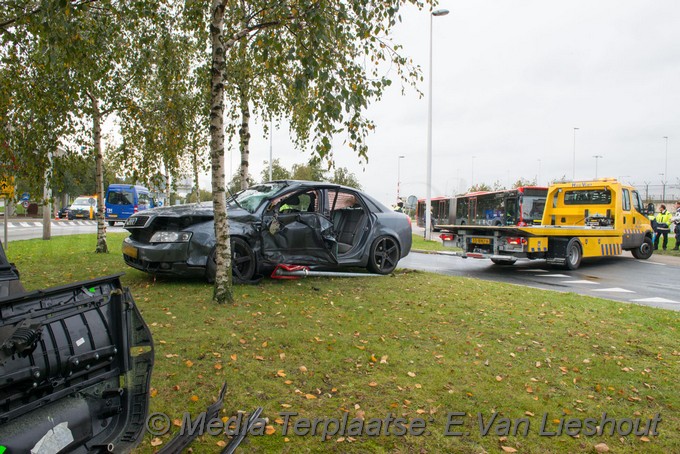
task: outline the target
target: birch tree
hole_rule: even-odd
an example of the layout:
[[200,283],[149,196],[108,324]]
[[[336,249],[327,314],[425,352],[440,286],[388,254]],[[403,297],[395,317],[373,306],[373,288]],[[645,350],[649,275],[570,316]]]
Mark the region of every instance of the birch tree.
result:
[[[248,55],[254,68],[267,69],[263,73],[274,89],[267,93],[250,92],[250,100],[259,102],[264,106],[281,104],[287,107],[293,139],[301,149],[311,148],[318,158],[333,160],[332,144],[333,137],[344,136],[344,145],[365,160],[368,156],[365,138],[375,125],[363,115],[370,102],[378,100],[394,76],[404,83],[414,85],[421,78],[418,71],[400,52],[400,47],[389,41],[389,33],[399,19],[399,7],[408,3],[423,8],[423,3],[416,0],[391,0],[375,3],[362,0],[333,1],[327,0],[293,0],[274,2],[263,0],[242,1],[212,0],[209,13],[209,25],[211,49],[211,96],[210,119],[213,201],[217,242],[216,251],[217,272],[215,282],[214,300],[219,303],[232,301],[229,232],[226,206],[224,168],[224,140],[225,80],[230,80],[230,68],[225,61],[239,51],[238,42],[249,41]],[[232,96],[227,100],[232,113],[241,106],[242,99]],[[385,74],[385,64],[393,69],[393,74]]]

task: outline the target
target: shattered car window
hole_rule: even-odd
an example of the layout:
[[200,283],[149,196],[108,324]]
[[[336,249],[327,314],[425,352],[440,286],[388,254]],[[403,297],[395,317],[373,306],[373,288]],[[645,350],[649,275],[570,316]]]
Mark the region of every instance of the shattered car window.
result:
[[269,184],[262,184],[251,187],[238,193],[232,198],[228,200],[228,204],[232,206],[239,206],[252,213],[255,212],[262,202],[279,192],[286,185],[282,183],[271,183]]

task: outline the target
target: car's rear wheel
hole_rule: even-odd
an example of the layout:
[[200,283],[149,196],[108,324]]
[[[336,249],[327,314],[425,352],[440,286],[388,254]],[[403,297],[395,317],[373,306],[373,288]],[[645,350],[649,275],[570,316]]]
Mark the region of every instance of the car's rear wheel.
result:
[[[240,283],[252,281],[256,272],[256,259],[254,251],[244,239],[237,237],[231,237],[232,269],[232,275],[235,282]],[[216,273],[216,250],[214,247],[208,258],[206,269],[206,277],[209,283],[214,282]]]
[[400,252],[399,245],[393,237],[387,236],[381,236],[374,241],[370,250],[369,261],[367,267],[369,271],[379,274],[388,274],[394,271],[400,258]]

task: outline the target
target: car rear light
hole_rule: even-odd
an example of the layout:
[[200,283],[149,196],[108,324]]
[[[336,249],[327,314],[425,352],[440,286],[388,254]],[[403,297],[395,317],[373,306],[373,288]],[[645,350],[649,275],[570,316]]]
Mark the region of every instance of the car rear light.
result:
[[525,226],[529,226],[528,225],[526,222],[522,221],[521,221],[517,223],[517,226],[521,227]]
[[451,241],[454,239],[455,235],[451,234],[440,234],[439,236],[442,241]]
[[138,205],[134,205],[133,212],[136,213],[138,212]]
[[523,237],[510,237],[506,240],[508,244],[517,245],[522,245],[527,243],[527,239]]

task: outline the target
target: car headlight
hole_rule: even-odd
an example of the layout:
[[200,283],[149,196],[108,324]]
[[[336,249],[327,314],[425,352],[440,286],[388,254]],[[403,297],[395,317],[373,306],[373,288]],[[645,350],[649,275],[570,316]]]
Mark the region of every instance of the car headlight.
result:
[[151,243],[165,243],[184,242],[188,242],[192,236],[191,232],[164,231],[156,231],[152,236],[150,240]]

